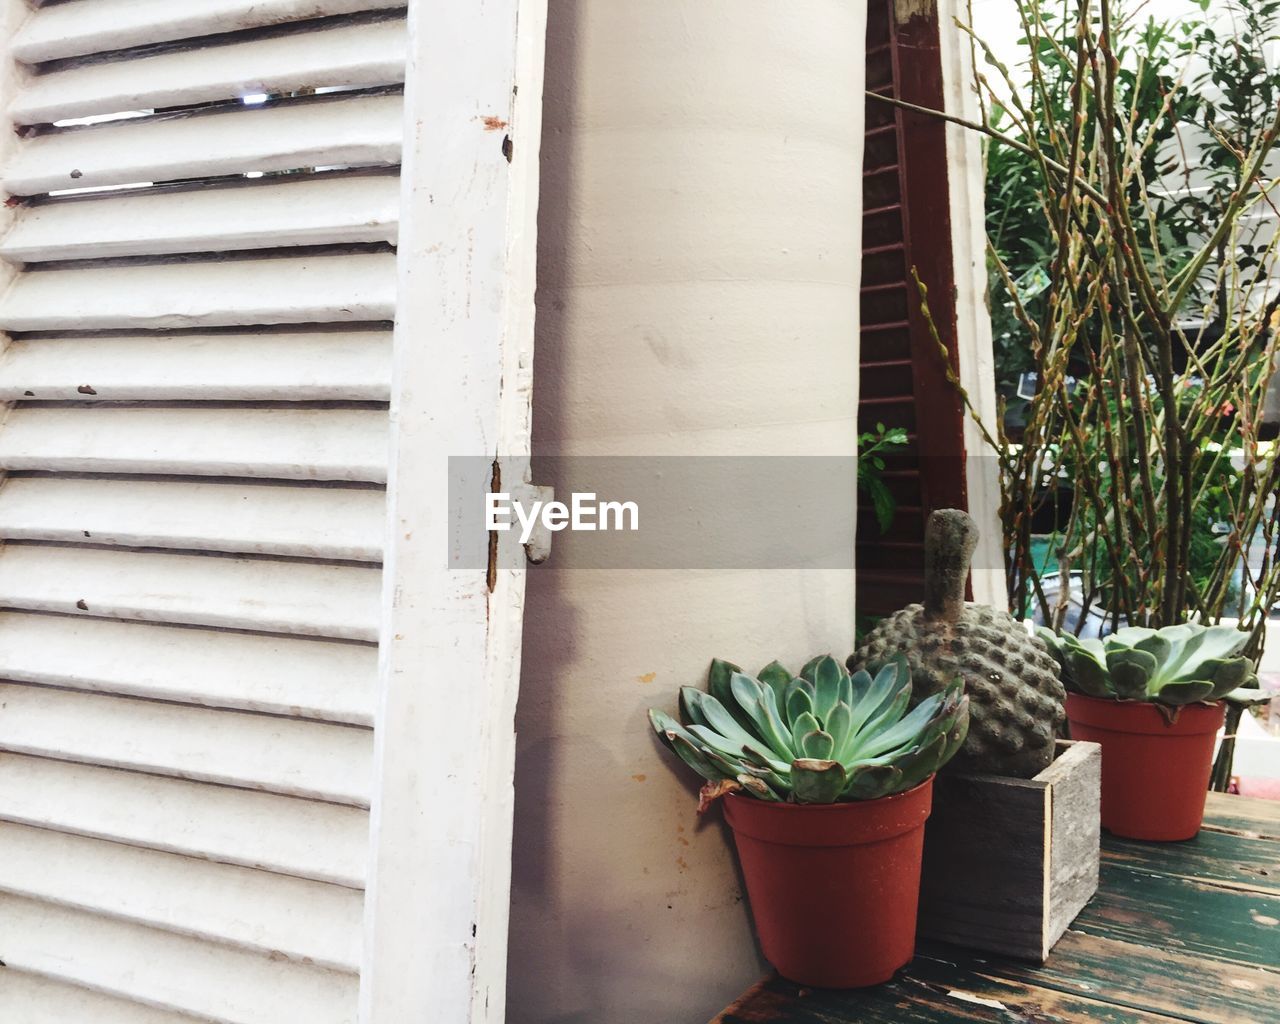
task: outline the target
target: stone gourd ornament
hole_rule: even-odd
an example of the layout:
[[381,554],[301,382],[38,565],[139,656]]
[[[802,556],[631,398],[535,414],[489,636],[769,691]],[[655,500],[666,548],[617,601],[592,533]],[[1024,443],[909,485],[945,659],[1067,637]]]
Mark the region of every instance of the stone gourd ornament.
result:
[[927,523],[925,543],[926,601],[901,609],[878,624],[848,661],[850,670],[865,668],[873,672],[899,654],[906,654],[912,674],[912,706],[961,678],[970,699],[970,727],[967,741],[951,763],[957,771],[1029,778],[1046,768],[1053,759],[1055,740],[1064,721],[1065,691],[1059,677],[1059,666],[1040,639],[1032,636],[1007,612],[965,601],[965,586],[979,534],[974,518],[959,509],[935,510]]

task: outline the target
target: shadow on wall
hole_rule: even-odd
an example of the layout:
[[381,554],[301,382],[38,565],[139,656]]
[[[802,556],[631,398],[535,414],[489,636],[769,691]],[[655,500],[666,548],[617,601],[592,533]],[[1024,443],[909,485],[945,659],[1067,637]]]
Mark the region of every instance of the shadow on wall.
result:
[[674,671],[617,676],[605,670],[585,679],[576,670],[592,660],[575,655],[572,637],[581,630],[627,631],[626,592],[645,585],[636,575],[599,601],[612,606],[605,617],[584,611],[571,595],[583,592],[581,575],[547,570],[531,576],[525,654],[533,669],[524,676],[517,726],[519,734],[508,1005],[509,1024],[701,1024],[766,969],[755,946],[730,838],[718,811],[699,818],[696,814],[698,780],[675,766],[648,726],[646,711],[653,702],[670,707]]
[[[753,942],[727,834],[718,814],[696,818],[697,779],[675,771],[646,721],[649,705],[670,703],[680,679],[654,665],[601,665],[598,638],[647,632],[669,645],[678,643],[680,611],[673,607],[632,624],[632,596],[650,584],[652,574],[558,571],[553,560],[529,572],[524,633],[524,667],[517,721],[518,742],[507,1021],[512,1024],[693,1024],[707,1019],[764,969]],[[540,279],[535,367],[535,450],[554,450],[576,430],[565,415],[582,360],[607,355],[564,343],[572,333],[573,303],[571,233],[583,207],[570,127],[578,122],[583,10],[578,3],[550,2],[539,232]],[[719,942],[703,943],[700,929],[720,929]],[[702,951],[729,942],[731,959],[714,950]]]

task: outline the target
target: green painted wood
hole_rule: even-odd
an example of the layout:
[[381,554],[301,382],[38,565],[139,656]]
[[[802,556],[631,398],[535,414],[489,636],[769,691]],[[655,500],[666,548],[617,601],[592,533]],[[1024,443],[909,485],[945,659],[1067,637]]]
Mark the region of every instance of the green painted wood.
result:
[[1197,953],[1207,957],[1260,966],[1280,965],[1280,896],[1230,889],[1103,861],[1098,893],[1072,925],[1075,930],[1148,946]]
[[1280,841],[1280,804],[1273,801],[1210,792],[1208,796],[1204,825],[1206,829],[1231,832]]
[[1280,974],[1256,967],[1220,962],[1209,965],[1203,957],[1068,930],[1044,965],[1001,960],[936,943],[921,947],[920,955],[972,974],[997,973],[1003,979],[1093,998],[1134,1009],[1212,1024],[1237,1024],[1263,1021],[1275,1015],[1280,1004]]
[[1105,862],[1138,870],[1155,872],[1224,886],[1280,895],[1280,842],[1205,828],[1195,839],[1180,843],[1146,843],[1103,835],[1103,857]]
[[1110,1004],[1102,1000],[953,970],[949,964],[918,957],[903,975],[890,984],[853,992],[804,989],[776,977],[764,982],[739,1002],[714,1019],[713,1024],[971,1024],[1071,1024],[1084,1020],[1106,1024],[1167,1024],[1181,1019]]

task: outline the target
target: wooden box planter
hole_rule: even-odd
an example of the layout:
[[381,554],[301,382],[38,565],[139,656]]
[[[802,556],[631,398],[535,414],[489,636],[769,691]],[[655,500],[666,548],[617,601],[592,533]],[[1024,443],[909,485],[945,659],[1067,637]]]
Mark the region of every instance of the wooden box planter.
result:
[[942,773],[936,778],[933,810],[926,829],[919,925],[919,935],[975,949],[1041,962],[1097,889],[1099,868],[1101,750],[1096,743],[1059,741],[1055,762],[1032,779]]

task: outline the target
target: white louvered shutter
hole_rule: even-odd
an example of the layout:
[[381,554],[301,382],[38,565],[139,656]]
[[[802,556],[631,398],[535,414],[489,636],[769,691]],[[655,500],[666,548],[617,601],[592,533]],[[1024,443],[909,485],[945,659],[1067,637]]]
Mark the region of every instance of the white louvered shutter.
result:
[[342,1024],[356,1020],[368,843],[384,521],[406,25],[397,0],[72,0],[33,9],[10,2],[5,101],[22,135],[2,145],[8,226],[0,247],[11,281],[0,303],[0,401],[9,403],[0,438],[0,844],[0,1020],[17,1024]]

